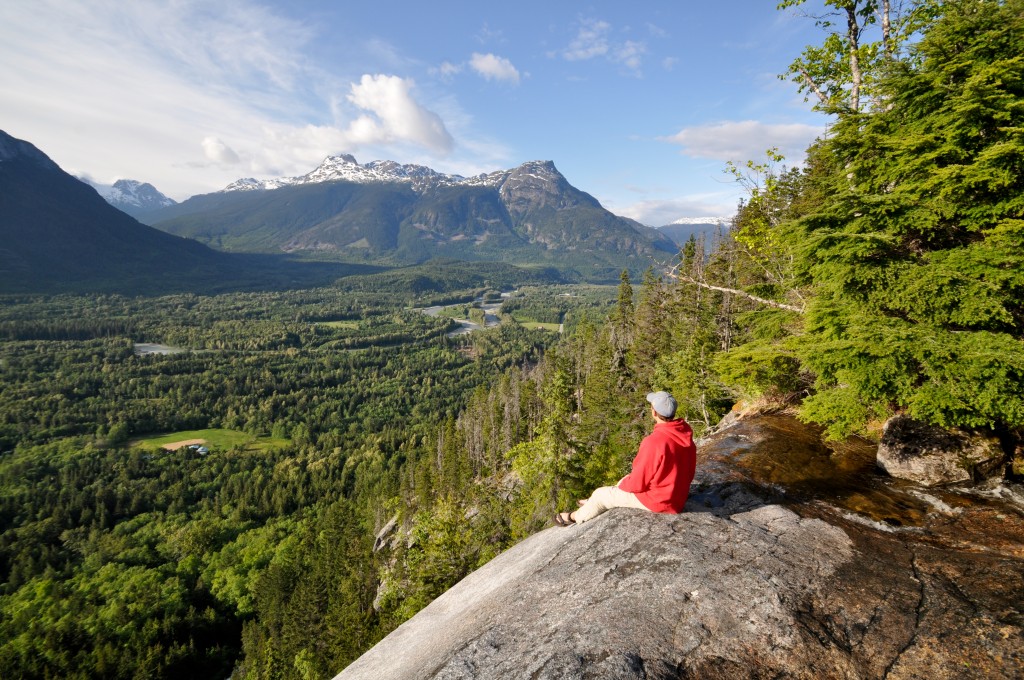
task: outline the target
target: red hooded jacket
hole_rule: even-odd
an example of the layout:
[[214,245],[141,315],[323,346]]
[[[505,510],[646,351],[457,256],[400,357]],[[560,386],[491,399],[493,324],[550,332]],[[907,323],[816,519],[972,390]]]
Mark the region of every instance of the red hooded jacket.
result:
[[693,442],[692,430],[684,419],[655,423],[653,431],[641,443],[637,454],[633,461],[631,473],[620,481],[617,488],[635,494],[644,506],[653,512],[668,513],[677,513],[682,511],[687,499],[690,485],[694,477],[696,462],[696,448]]

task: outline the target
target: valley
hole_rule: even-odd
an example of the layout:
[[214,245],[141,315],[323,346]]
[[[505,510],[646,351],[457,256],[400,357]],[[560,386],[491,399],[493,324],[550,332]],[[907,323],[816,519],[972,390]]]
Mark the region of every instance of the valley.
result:
[[[300,544],[331,526],[343,532],[349,584],[338,588],[347,601],[336,614],[364,618],[375,593],[367,585],[380,566],[365,540],[397,498],[425,497],[455,489],[449,468],[408,488],[475,391],[497,380],[508,366],[535,364],[557,334],[525,329],[509,316],[467,335],[453,334],[453,320],[406,307],[395,295],[325,288],[282,292],[136,298],[113,296],[20,297],[0,303],[0,553],[0,675],[65,673],[72,668],[116,668],[160,676],[226,676],[244,659],[260,659],[259,641],[280,613],[273,601],[292,591],[275,576]],[[572,287],[518,289],[514,299],[542,310],[549,300],[573,300],[550,311],[572,324],[592,313],[603,314],[615,296],[614,287]],[[351,658],[395,624],[395,610],[384,607],[332,652]],[[495,299],[479,310],[492,319],[502,301],[498,293],[466,288],[445,292],[469,301]]]
[[[745,58],[730,76],[744,88],[743,101],[670,95],[712,92],[676,80],[723,74],[687,67],[666,49],[691,49],[638,6],[607,3],[616,25],[588,12],[549,23],[515,5],[487,5],[525,27],[519,35],[458,23],[466,42],[440,43],[419,25],[406,38],[432,41],[416,55],[332,31],[325,46],[302,9],[263,6],[255,13],[204,5],[187,32],[169,14],[196,14],[192,3],[150,4],[137,12],[8,3],[0,13],[36,30],[0,43],[23,62],[2,72],[24,130],[42,130],[54,153],[0,130],[0,678],[326,678],[350,666],[371,679],[404,651],[409,629],[425,630],[409,677],[965,677],[1017,677],[1024,649],[1022,481],[1024,477],[1024,88],[1024,0],[808,3],[786,0],[774,30],[761,14],[739,47],[737,16],[723,14],[719,42],[692,54]],[[698,471],[684,512],[648,514],[641,494],[590,523],[573,526],[578,501],[626,476],[657,419],[645,397],[659,391],[698,443]],[[824,40],[806,47],[784,73],[813,104],[814,126],[792,119],[789,103],[765,107],[762,47],[794,36],[794,13]],[[137,145],[143,168],[180,182],[177,203],[140,180],[81,181],[53,158],[86,158],[82,167],[135,160]],[[63,79],[88,37],[111,35],[93,78],[41,94],[29,80],[56,54]],[[477,617],[441,629],[432,616],[469,590],[483,596]],[[726,177],[728,192],[684,187],[674,169],[684,164]],[[124,112],[107,110],[117,139],[92,135],[102,91]],[[120,45],[172,68],[150,82]],[[690,32],[712,3],[664,11]],[[524,576],[525,590],[497,594],[493,573]],[[351,52],[366,60],[329,73],[321,64]],[[591,186],[637,220],[616,214],[572,181]],[[50,47],[38,15],[65,26]],[[354,152],[419,161],[357,161]],[[509,46],[518,60],[475,51]],[[111,32],[80,30],[103,15]],[[438,9],[409,4],[409,17]],[[656,214],[660,230],[637,221]]]

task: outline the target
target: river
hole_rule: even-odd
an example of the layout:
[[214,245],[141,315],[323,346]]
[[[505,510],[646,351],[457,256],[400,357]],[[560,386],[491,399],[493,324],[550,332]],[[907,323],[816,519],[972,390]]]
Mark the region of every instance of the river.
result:
[[[501,325],[501,320],[497,313],[501,306],[504,299],[508,297],[511,293],[502,293],[502,301],[485,303],[482,297],[474,300],[472,304],[478,305],[485,313],[483,326],[467,319],[452,319],[458,324],[458,328],[452,330],[447,333],[447,337],[453,337]],[[442,310],[451,307],[460,307],[467,303],[461,303],[456,305],[438,306],[427,307],[420,310],[429,316],[438,316]]]

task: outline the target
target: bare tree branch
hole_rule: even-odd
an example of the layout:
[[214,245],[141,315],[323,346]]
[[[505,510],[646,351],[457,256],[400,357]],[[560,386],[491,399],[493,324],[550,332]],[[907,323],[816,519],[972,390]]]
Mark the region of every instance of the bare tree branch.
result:
[[736,295],[772,307],[800,313],[804,313],[804,309],[799,307],[765,299],[746,292],[741,290],[718,286],[699,281],[687,276],[682,275],[678,273],[678,266],[675,266],[666,274],[671,278],[698,286],[698,287]]
[[814,92],[821,102],[823,104],[828,105],[828,99],[811,77],[806,69],[801,68],[800,71],[805,83],[810,90]]

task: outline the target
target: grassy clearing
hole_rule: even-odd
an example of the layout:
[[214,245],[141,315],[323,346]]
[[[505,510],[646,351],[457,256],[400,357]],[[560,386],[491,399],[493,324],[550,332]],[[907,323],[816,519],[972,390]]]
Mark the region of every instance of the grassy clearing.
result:
[[226,429],[204,429],[200,430],[181,431],[144,438],[133,441],[132,445],[155,451],[162,449],[165,445],[183,441],[202,440],[207,448],[226,449],[240,447],[251,450],[268,450],[280,448],[290,444],[290,440],[268,437],[259,437],[243,432]]
[[360,321],[352,321],[339,320],[335,321],[317,322],[321,325],[333,328],[356,329],[360,326]]
[[553,323],[539,322],[532,318],[524,315],[512,314],[512,318],[518,323],[525,328],[532,330],[538,329],[558,332],[560,327],[560,323]]
[[545,323],[533,321],[526,321],[519,324],[530,330],[537,330],[537,329],[555,332],[559,332],[560,324],[554,323]]
[[469,305],[461,304],[457,305],[449,306],[443,308],[438,312],[437,316],[446,318],[459,319],[465,320],[469,318]]

